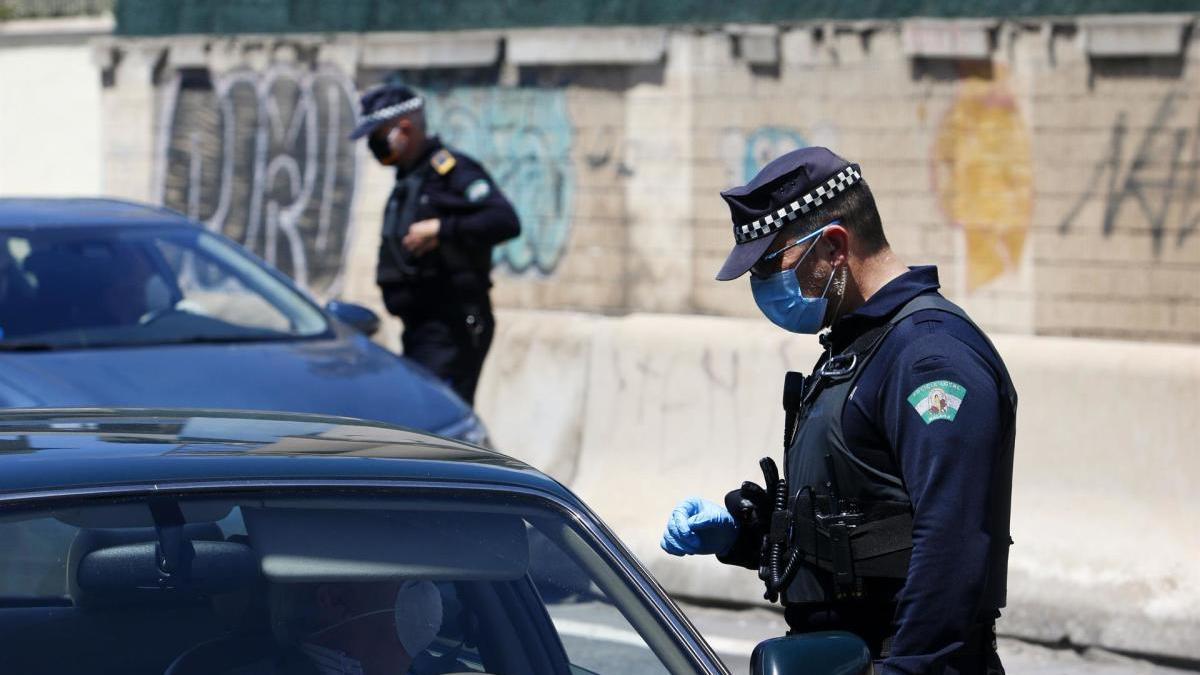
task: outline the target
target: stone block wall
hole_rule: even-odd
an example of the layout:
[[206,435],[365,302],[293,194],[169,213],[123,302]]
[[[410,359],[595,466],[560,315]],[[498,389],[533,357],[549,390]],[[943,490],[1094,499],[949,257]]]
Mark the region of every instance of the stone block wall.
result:
[[747,284],[711,281],[732,240],[720,190],[746,181],[770,158],[802,145],[826,145],[860,165],[878,200],[891,243],[906,262],[938,264],[946,293],[997,332],[1194,342],[1200,339],[1200,50],[1191,37],[1193,17],[1172,15],[1137,21],[1117,18],[1008,21],[899,21],[707,28],[551,29],[465,32],[110,39],[96,44],[102,87],[105,191],[174,205],[243,242],[323,296],[338,295],[378,306],[372,281],[377,232],[391,176],[344,136],[355,109],[354,95],[394,70],[427,93],[432,124],[453,144],[483,160],[516,205],[524,221],[523,237],[496,250],[495,301],[500,307],[622,314],[635,311],[754,316]]

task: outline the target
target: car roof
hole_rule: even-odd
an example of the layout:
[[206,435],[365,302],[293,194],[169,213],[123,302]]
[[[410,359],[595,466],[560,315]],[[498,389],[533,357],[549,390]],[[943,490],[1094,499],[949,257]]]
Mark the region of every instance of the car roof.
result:
[[424,482],[467,482],[536,489],[576,503],[575,498],[553,479],[504,454],[405,428],[347,418],[272,412],[75,408],[0,411],[0,499],[18,494],[90,491],[138,485],[166,487],[174,483],[239,483],[291,481],[313,482],[418,480]]
[[155,225],[169,224],[195,226],[195,223],[176,211],[163,207],[110,198],[49,198],[16,197],[12,198],[0,198],[0,227],[75,226],[99,226],[148,224]]

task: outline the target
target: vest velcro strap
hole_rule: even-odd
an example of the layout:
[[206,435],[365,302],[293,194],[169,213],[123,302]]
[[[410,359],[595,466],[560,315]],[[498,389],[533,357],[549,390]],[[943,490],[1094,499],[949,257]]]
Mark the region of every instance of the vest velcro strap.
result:
[[865,523],[856,528],[851,537],[856,560],[876,557],[903,550],[911,549],[912,515],[908,512]]
[[[857,575],[867,577],[903,578],[907,576],[911,540],[912,514],[905,512],[867,521],[846,530],[849,540],[852,564]],[[836,573],[843,567],[834,563],[842,545],[828,529],[801,514],[792,521],[791,542],[802,549],[805,563],[827,572]]]

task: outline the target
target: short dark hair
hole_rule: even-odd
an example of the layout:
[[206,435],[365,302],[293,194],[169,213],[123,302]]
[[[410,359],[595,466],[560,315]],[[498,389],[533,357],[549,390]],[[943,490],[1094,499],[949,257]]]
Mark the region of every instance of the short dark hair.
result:
[[789,228],[798,234],[803,235],[817,230],[835,220],[841,221],[841,225],[854,234],[859,243],[865,248],[867,254],[873,254],[889,246],[875,201],[866,180],[861,180],[840,195],[802,216]]

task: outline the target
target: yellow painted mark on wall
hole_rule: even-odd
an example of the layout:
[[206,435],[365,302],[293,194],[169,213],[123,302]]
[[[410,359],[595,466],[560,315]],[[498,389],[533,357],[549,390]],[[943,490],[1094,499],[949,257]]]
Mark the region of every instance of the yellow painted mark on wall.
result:
[[967,291],[973,291],[1006,273],[1014,271],[1019,263],[1031,220],[1033,193],[1032,167],[1029,132],[1018,110],[1004,71],[999,69],[992,72],[966,72],[955,102],[941,123],[933,154],[933,180],[942,210],[955,225],[964,229],[966,240]]

